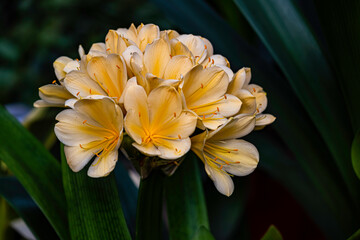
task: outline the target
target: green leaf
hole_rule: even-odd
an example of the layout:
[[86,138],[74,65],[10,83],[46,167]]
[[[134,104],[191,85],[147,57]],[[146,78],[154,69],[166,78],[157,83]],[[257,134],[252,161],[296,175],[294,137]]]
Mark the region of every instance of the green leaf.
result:
[[[347,185],[348,192],[353,198],[355,203],[359,204],[360,200],[360,195],[358,190],[360,185],[352,172],[350,172],[351,166],[350,161],[344,161],[344,159],[350,159],[349,153],[352,130],[348,117],[348,113],[345,108],[345,102],[341,93],[340,89],[328,62],[312,32],[292,1],[276,0],[265,1],[261,0],[248,1],[242,0],[235,0],[239,8],[248,20],[268,49],[290,82],[298,97],[305,107],[314,123],[323,137],[335,159],[340,172]],[[334,126],[341,126],[341,128],[334,128]]]
[[339,4],[339,1],[331,0],[325,2],[320,0],[315,0],[314,3],[317,9],[317,14],[321,23],[322,31],[329,50],[335,73],[342,88],[344,96],[346,100],[347,108],[352,118],[352,122],[354,131],[360,129],[360,113],[359,109],[360,75],[360,70],[359,66],[360,60],[360,51],[359,47],[360,35],[360,31],[356,31],[360,26],[360,21],[359,17],[360,13],[360,1],[347,1],[346,4]]
[[193,238],[191,239],[194,240],[215,240],[215,239],[212,235],[210,231],[205,227],[204,226],[200,226],[198,230],[196,232]]
[[137,210],[136,223],[136,240],[144,240],[161,239],[162,233],[162,218],[163,196],[163,188],[164,174],[159,170],[153,170],[147,178],[141,180],[139,190]]
[[124,216],[126,220],[128,227],[132,236],[135,236],[136,209],[137,207],[138,190],[129,176],[129,174],[123,163],[125,161],[130,161],[121,153],[119,153],[119,160],[117,163],[114,171],[118,190],[120,200],[123,208]]
[[100,178],[91,178],[87,176],[87,168],[84,169],[77,173],[72,172],[67,163],[63,150],[63,144],[61,147],[62,167],[64,186],[66,198],[68,205],[68,215],[71,237],[71,239],[131,239],[123,214],[117,190],[115,177],[113,173],[106,177]]
[[352,236],[347,239],[348,240],[359,240],[360,238],[360,229],[356,231]]
[[7,166],[10,170],[17,178],[42,211],[52,225],[59,236],[63,239],[69,239],[69,235],[68,224],[66,214],[66,202],[61,177],[61,170],[60,165],[46,149],[13,117],[0,105],[0,159],[5,162]]
[[209,225],[206,206],[198,163],[199,161],[193,153],[189,153],[186,157],[173,176],[167,178],[165,184],[165,190],[169,225],[170,239],[182,239],[186,240],[192,238],[200,227],[203,226],[207,229],[209,229]]
[[283,239],[282,236],[277,228],[273,225],[271,225],[268,229],[267,231],[261,239],[262,240],[281,240]]
[[58,239],[58,237],[50,224],[38,207],[28,194],[23,187],[16,178],[12,177],[0,177],[0,196],[4,197],[7,201],[22,219],[26,222],[27,226],[31,229],[32,233],[39,239]]
[[353,167],[356,174],[359,179],[360,179],[360,129],[357,134],[356,134],[352,144],[351,155]]

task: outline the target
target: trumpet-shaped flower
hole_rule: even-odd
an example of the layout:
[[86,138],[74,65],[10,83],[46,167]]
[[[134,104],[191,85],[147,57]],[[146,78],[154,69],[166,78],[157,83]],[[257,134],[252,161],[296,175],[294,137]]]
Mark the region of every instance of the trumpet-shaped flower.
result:
[[122,95],[127,83],[127,76],[125,63],[120,55],[114,54],[110,54],[105,57],[101,56],[92,57],[85,67],[81,66],[80,70],[73,71],[66,75],[64,82],[66,89],[74,96],[79,99],[88,97],[94,95],[107,96],[113,98],[118,103],[122,103]]
[[206,131],[191,138],[193,151],[202,161],[204,163],[206,172],[213,181],[218,191],[226,196],[230,196],[234,189],[233,182],[230,175],[243,176],[250,174],[257,166],[259,159],[259,154],[255,146],[248,142],[238,139],[250,133],[255,128],[255,116],[243,114],[230,119],[223,125],[214,131]]
[[256,130],[261,129],[275,121],[276,118],[270,114],[263,114],[263,111],[266,109],[268,101],[267,98],[266,93],[263,88],[255,84],[249,84],[251,79],[251,72],[250,68],[242,68],[234,75],[233,79],[230,84],[228,89],[228,93],[237,96],[241,100],[243,104],[239,112],[240,113],[256,114]]
[[[39,88],[39,96],[42,100],[37,100],[34,104],[35,107],[64,107],[66,100],[73,98],[72,94],[64,87],[63,82],[64,77],[65,78],[66,74],[74,70],[78,70],[80,66],[79,60],[74,60],[68,57],[63,56],[56,59],[53,65],[55,72],[56,78],[57,76],[58,81],[54,80],[52,84],[48,84],[43,86]],[[79,50],[80,53],[80,47]]]
[[125,129],[134,141],[133,146],[137,148],[139,151],[148,156],[158,156],[164,159],[176,159],[182,156],[190,150],[191,142],[189,136],[194,132],[196,125],[196,116],[189,111],[183,111],[182,102],[180,95],[173,87],[163,86],[156,88],[147,96],[145,90],[140,85],[132,85],[125,91],[124,103],[127,114],[124,121]]
[[55,133],[59,140],[65,145],[64,149],[68,165],[75,172],[80,171],[95,155],[96,157],[88,170],[89,177],[101,177],[106,176],[114,169],[118,156],[118,149],[121,143],[123,135],[123,115],[119,106],[111,99],[107,98],[101,99],[83,99],[76,102],[73,109],[66,109],[59,113],[55,119],[59,121],[55,126]]
[[196,113],[199,117],[198,127],[204,129],[204,127],[215,130],[219,126],[227,121],[227,117],[233,116],[240,110],[241,102],[236,96],[226,93],[229,83],[228,76],[223,69],[217,66],[204,69],[202,65],[197,65],[184,76],[183,83],[181,90],[186,107],[188,109]]

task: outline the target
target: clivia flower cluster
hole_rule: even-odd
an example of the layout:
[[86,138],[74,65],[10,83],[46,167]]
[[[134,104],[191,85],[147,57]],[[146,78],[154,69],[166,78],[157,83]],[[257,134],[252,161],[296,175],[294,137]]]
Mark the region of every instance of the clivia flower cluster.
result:
[[107,176],[114,168],[118,159],[118,151],[122,144],[124,137],[130,137],[135,148],[143,155],[162,163],[178,165],[178,160],[191,150],[201,159],[209,176],[214,182],[216,187],[222,194],[230,196],[234,188],[231,175],[243,176],[252,172],[258,164],[259,154],[255,146],[248,142],[240,139],[254,130],[262,128],[276,120],[271,114],[262,114],[268,104],[266,94],[260,86],[250,83],[251,73],[249,68],[242,68],[234,74],[227,59],[219,54],[213,54],[213,46],[206,38],[192,35],[181,35],[173,30],[160,31],[158,26],[151,24],[141,24],[137,28],[132,24],[129,29],[122,28],[109,31],[105,38],[105,43],[94,43],[88,53],[80,46],[79,50],[80,60],[61,56],[53,63],[57,80],[39,89],[40,99],[33,104],[37,107],[67,107],[55,117],[58,122],[55,127],[56,136],[65,145],[64,150],[68,164],[73,171],[80,171],[95,157],[88,170],[88,176],[97,178]]

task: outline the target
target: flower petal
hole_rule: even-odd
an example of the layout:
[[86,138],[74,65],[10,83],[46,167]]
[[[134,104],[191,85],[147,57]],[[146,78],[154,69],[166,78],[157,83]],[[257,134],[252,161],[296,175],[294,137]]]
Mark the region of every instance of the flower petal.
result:
[[159,38],[161,39],[156,40],[151,44],[147,45],[144,54],[144,63],[148,72],[152,74],[161,78],[163,76],[166,65],[169,62],[170,58],[171,51],[169,43],[163,39]]
[[172,56],[183,55],[188,57],[193,61],[194,58],[192,52],[181,42],[176,38],[170,40],[171,48],[171,54]]
[[107,94],[94,80],[90,78],[88,74],[80,71],[73,71],[66,75],[64,82],[64,85],[66,88],[70,93],[78,98],[83,98],[89,95],[104,95],[106,96]]
[[216,101],[222,97],[223,97],[226,92],[228,85],[228,77],[226,73],[220,68],[216,66],[211,68],[203,69],[201,65],[197,65],[186,74],[184,78],[184,84],[182,88],[186,101],[187,106],[189,109],[198,108],[198,107],[211,102]]
[[195,130],[197,121],[197,116],[195,116],[192,112],[186,111],[182,111],[179,117],[175,117],[171,120],[158,127],[158,130],[156,131],[157,135],[165,136],[175,138],[186,138],[190,136]]
[[266,109],[268,102],[266,94],[267,93],[263,91],[263,88],[255,84],[251,84],[246,87],[255,97],[256,99],[256,114],[260,114],[261,113]]
[[64,78],[66,74],[63,70],[64,70],[65,66],[71,61],[73,61],[74,60],[70,58],[65,56],[63,56],[58,58],[54,61],[53,65],[55,72],[55,74],[58,80],[60,80]]
[[67,162],[72,171],[77,172],[84,168],[91,159],[93,158],[94,154],[94,150],[92,149],[83,149],[79,147],[81,146],[64,146],[64,150]]
[[276,117],[272,116],[274,115],[268,114],[257,114],[256,117],[255,130],[260,130],[264,128],[265,126],[270,124],[274,122],[276,118]]
[[35,102],[34,106],[36,107],[57,106],[64,107],[65,101],[68,99],[73,98],[73,95],[72,95],[68,92],[64,86],[60,85],[49,84],[43,86],[39,88],[39,94],[40,98],[44,101],[39,102],[39,101]]
[[213,180],[215,186],[220,193],[226,196],[230,196],[233,192],[234,190],[234,186],[233,182],[231,178],[225,171],[215,167],[211,167],[206,161],[205,164],[205,169],[210,178]]
[[147,45],[150,44],[156,39],[160,37],[160,31],[158,26],[153,24],[147,24],[143,26],[139,32],[138,35],[137,40],[138,38],[139,47],[141,51],[144,51]]
[[182,109],[182,101],[179,93],[173,87],[165,86],[161,86],[151,91],[148,97],[148,104],[150,112],[150,128],[153,129],[161,129],[164,124],[172,120],[177,116],[180,116]]
[[181,139],[177,140],[172,140],[160,138],[156,138],[155,143],[156,146],[160,152],[160,153],[159,157],[163,159],[176,159],[181,157],[187,153],[190,149],[191,145],[191,141],[190,138]]
[[208,131],[206,130],[199,134],[192,137],[191,140],[191,150],[204,162],[205,162],[205,158],[204,155],[203,150],[207,137]]
[[207,57],[207,46],[205,47],[206,44],[204,42],[200,37],[192,35],[193,34],[183,34],[176,38],[185,45],[192,53],[197,63],[201,64]]
[[239,113],[242,114],[254,114],[256,110],[256,100],[255,96],[251,94],[248,90],[244,89],[239,89],[241,90],[237,91],[236,96],[242,101],[242,105]]
[[207,50],[207,58],[213,56],[213,51],[214,53],[213,47],[210,41],[207,39],[203,37],[200,37],[203,42],[205,43],[205,47]]
[[160,37],[162,38],[166,37],[164,36],[167,35],[169,40],[171,40],[178,37],[180,35],[177,31],[173,30],[164,30],[160,32]]
[[92,57],[97,56],[103,56],[105,57],[107,55],[106,50],[107,49],[105,44],[103,43],[95,43],[94,45],[93,43],[87,55],[88,60],[90,60]]
[[238,138],[240,138],[247,135],[248,134],[254,129],[255,125],[255,115],[241,114],[231,119],[225,124],[218,129],[214,131],[209,133],[208,139],[211,139],[212,141],[223,140]]
[[165,69],[163,78],[166,79],[180,79],[180,77],[185,75],[193,66],[193,64],[190,58],[186,56],[182,55],[178,55],[171,58],[171,59],[168,63]]
[[132,145],[136,148],[143,154],[147,156],[159,156],[161,153],[155,146],[153,143],[141,144],[139,144],[135,142]]
[[111,54],[117,54],[121,55],[127,47],[127,46],[125,42],[122,37],[121,38],[115,30],[109,30],[108,34],[106,35],[105,42],[106,48],[106,53]]

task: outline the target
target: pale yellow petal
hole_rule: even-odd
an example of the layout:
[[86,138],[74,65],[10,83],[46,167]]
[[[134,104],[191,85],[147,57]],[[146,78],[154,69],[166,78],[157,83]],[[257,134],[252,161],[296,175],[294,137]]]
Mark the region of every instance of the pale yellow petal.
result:
[[213,48],[213,47],[210,41],[207,39],[203,37],[200,37],[205,44],[207,51],[207,58],[213,56],[214,51]]
[[82,98],[87,96],[90,95],[107,95],[107,93],[103,90],[99,84],[92,79],[90,78],[88,74],[80,71],[73,71],[66,75],[64,82],[64,85],[69,92],[73,95],[78,98]]
[[276,118],[276,117],[272,116],[274,115],[268,114],[257,114],[256,117],[255,130],[260,130],[264,128],[266,126],[274,122]]
[[207,144],[211,143],[211,147],[216,146],[223,150],[216,151],[211,148],[209,149],[214,151],[210,153],[219,158],[219,163],[222,160],[227,162],[223,165],[223,169],[227,172],[234,175],[239,176],[244,176],[249,174],[254,171],[259,161],[259,155],[258,151],[254,145],[250,143],[243,140],[233,139],[223,141],[210,141],[204,146],[207,150]]
[[65,77],[66,73],[63,71],[67,63],[69,63],[69,62],[74,60],[68,57],[63,56],[58,58],[54,61],[53,65],[55,72],[55,74],[58,80],[63,79]]
[[248,68],[241,68],[241,69],[237,71],[229,85],[228,89],[228,93],[236,95],[238,91],[244,87],[246,79],[247,74],[246,73],[246,69]]
[[201,65],[197,65],[186,74],[184,78],[184,84],[182,88],[186,101],[187,105],[189,109],[197,108],[215,101],[218,101],[226,92],[229,83],[227,74],[220,68],[216,66],[211,68],[203,69]]
[[115,167],[116,163],[118,159],[118,149],[120,145],[122,139],[119,139],[118,143],[114,150],[108,153],[100,158],[96,157],[92,164],[90,166],[87,172],[88,176],[95,178],[104,177],[108,175],[112,172]]
[[191,145],[191,141],[190,138],[181,139],[175,140],[171,140],[167,139],[157,138],[154,142],[156,146],[160,152],[159,157],[163,159],[176,159],[181,157],[187,153],[190,149]]
[[266,94],[267,93],[263,91],[263,88],[255,84],[251,84],[246,87],[247,91],[248,90],[255,96],[256,100],[256,114],[260,114],[261,113],[266,109],[268,102]]
[[159,38],[161,39],[156,40],[151,44],[147,45],[144,55],[144,63],[148,72],[156,76],[161,77],[163,76],[166,65],[169,62],[170,58],[171,51],[168,42],[163,39]]
[[207,115],[214,116],[216,117],[217,113],[225,117],[229,117],[234,115],[238,113],[241,107],[242,102],[236,97],[232,95],[228,94],[224,95],[226,96],[220,98],[220,99],[210,102],[207,104],[200,105],[196,107],[193,106],[191,109],[199,115],[200,117],[205,115],[205,118],[207,118]]
[[226,196],[230,196],[233,193],[234,189],[234,185],[232,180],[230,176],[223,170],[218,169],[220,168],[210,166],[206,161],[205,163],[205,169],[208,175],[213,181],[215,186],[220,193]]
[[242,105],[239,113],[242,114],[254,114],[256,110],[256,100],[255,96],[251,94],[248,90],[244,89],[240,89],[237,93],[236,96],[242,101]]
[[166,37],[164,36],[167,35],[169,40],[171,40],[178,37],[180,35],[177,31],[173,30],[164,30],[160,32],[160,37],[162,38]]
[[93,43],[89,51],[87,56],[86,56],[89,61],[92,57],[97,56],[106,56],[107,54],[106,49],[106,45],[103,43],[95,43],[94,45]]
[[49,84],[43,86],[39,88],[39,95],[43,102],[36,102],[35,105],[36,107],[51,106],[64,106],[66,100],[74,97],[73,96],[73,95],[68,92],[64,86],[60,85]]
[[191,149],[204,163],[205,161],[205,159],[203,151],[204,146],[207,138],[207,134],[208,134],[207,130],[199,134],[192,137],[191,140]]
[[[92,149],[83,149],[79,147],[81,146],[64,146],[64,150],[67,162],[72,171],[77,172],[84,168],[91,159],[92,159],[94,155],[94,150]],[[100,149],[95,149],[95,151],[98,150]]]
[[192,61],[189,57],[183,55],[179,55],[177,56],[173,56],[166,66],[163,78],[166,79],[180,79],[180,76],[184,76],[193,66],[193,62]]
[[148,99],[148,104],[150,112],[150,125],[152,129],[161,129],[163,125],[172,120],[177,116],[179,116],[182,111],[182,103],[180,95],[175,89],[176,88],[166,86],[162,86],[155,89],[149,94]]
[[193,34],[183,34],[176,38],[185,45],[192,53],[197,63],[201,64],[207,57],[207,46],[205,47],[206,44],[204,42],[200,37],[192,35]]
[[115,30],[109,30],[108,34],[107,34],[105,39],[106,51],[107,54],[117,54],[121,55],[123,52],[127,47],[127,46],[124,40],[118,34]]
[[136,148],[143,154],[147,156],[159,156],[161,153],[155,146],[153,143],[141,144],[135,143],[131,144]]
[[216,114],[218,115],[209,115],[205,116],[205,118],[202,117],[202,118],[198,120],[198,126],[200,129],[202,125],[206,128],[211,130],[215,130],[216,129],[221,125],[227,122],[227,118],[226,118],[220,114]]
[[174,115],[173,117],[174,118],[169,121],[158,127],[156,133],[158,135],[181,139],[189,137],[195,130],[197,121],[197,117],[191,112],[187,111],[182,111],[179,117]]
[[193,61],[194,61],[194,57],[191,51],[181,42],[177,39],[175,38],[170,41],[171,47],[171,54],[172,56],[183,55],[188,57]]
[[147,45],[150,44],[156,39],[160,37],[160,32],[159,27],[153,24],[145,24],[141,29],[138,34],[138,37],[139,47],[141,51],[144,51]]
[[248,134],[254,129],[255,125],[255,116],[253,115],[241,114],[231,119],[225,124],[215,131],[209,133],[209,134],[208,138],[212,140],[213,141],[231,139],[236,138],[240,138],[247,135]]
[[119,55],[115,54],[111,54],[106,57],[95,57],[91,59],[87,66],[87,70],[90,77],[100,85],[107,93],[111,97],[115,97],[120,98],[125,87],[127,80],[126,66],[124,62]]

